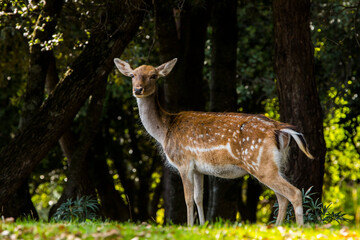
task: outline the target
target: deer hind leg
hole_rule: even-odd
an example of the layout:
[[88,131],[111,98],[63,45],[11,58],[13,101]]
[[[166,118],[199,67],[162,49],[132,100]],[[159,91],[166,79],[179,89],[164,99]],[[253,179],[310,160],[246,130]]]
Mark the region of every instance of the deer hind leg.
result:
[[286,216],[288,203],[289,203],[288,199],[280,194],[275,192],[279,206],[278,217],[277,215],[276,225],[281,225],[284,220]]
[[203,205],[203,189],[204,175],[197,172],[194,172],[194,197],[198,212],[200,225],[203,225],[205,222],[204,212]]
[[[258,179],[270,188],[276,193],[281,195],[289,200],[292,204],[295,210],[296,222],[298,225],[302,226],[304,222],[303,219],[302,192],[288,182],[278,173],[277,172],[276,176],[271,176],[263,177],[262,179]],[[281,214],[285,214],[282,211]],[[281,216],[279,215],[279,217],[283,217]]]
[[193,226],[194,222],[194,175],[193,171],[181,171],[179,168],[180,175],[182,180],[184,191],[185,200],[187,209],[187,222],[188,226]]

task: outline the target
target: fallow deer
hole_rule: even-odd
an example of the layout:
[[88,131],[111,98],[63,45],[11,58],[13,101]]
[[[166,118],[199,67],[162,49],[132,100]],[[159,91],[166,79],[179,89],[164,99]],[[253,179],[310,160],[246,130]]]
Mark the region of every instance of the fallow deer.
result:
[[203,175],[211,175],[230,179],[237,178],[250,174],[275,192],[279,205],[279,211],[276,224],[281,224],[285,217],[289,200],[294,207],[297,225],[303,225],[303,211],[301,191],[289,183],[283,176],[282,169],[287,160],[287,155],[290,141],[292,136],[300,149],[312,160],[313,156],[309,153],[305,139],[295,126],[272,120],[262,115],[258,115],[239,113],[218,113],[186,111],[175,114],[166,113],[157,102],[156,80],[167,75],[173,68],[177,60],[176,58],[157,67],[143,65],[133,70],[127,62],[115,58],[114,62],[120,72],[124,75],[132,78],[132,92],[136,98],[142,123],[148,133],[160,144],[169,164],[177,169],[180,174],[183,184],[187,209],[187,223],[191,226],[194,222],[194,200],[199,214],[200,225],[205,223],[203,207]]

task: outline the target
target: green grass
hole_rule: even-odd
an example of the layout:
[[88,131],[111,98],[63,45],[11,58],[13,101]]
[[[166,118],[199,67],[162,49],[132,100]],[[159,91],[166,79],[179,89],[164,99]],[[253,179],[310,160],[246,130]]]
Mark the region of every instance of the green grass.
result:
[[233,224],[223,223],[207,224],[203,226],[188,227],[175,225],[165,226],[152,225],[145,223],[140,224],[108,222],[109,223],[96,222],[74,223],[52,223],[30,222],[18,222],[8,223],[1,221],[0,226],[0,239],[100,239],[127,239],[131,240],[146,239],[204,239],[208,240],[215,239],[337,239],[360,239],[360,229],[355,227],[332,226],[328,225],[320,227],[315,226],[300,228],[293,226],[276,226]]

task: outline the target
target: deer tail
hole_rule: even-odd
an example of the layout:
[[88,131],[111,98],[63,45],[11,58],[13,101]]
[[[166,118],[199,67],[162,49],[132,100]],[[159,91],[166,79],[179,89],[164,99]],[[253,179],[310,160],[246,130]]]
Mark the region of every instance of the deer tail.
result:
[[294,129],[286,127],[280,130],[281,132],[289,134],[295,141],[300,149],[301,149],[308,158],[313,159],[315,159],[314,158],[311,153],[310,153],[305,139],[302,133],[299,132]]

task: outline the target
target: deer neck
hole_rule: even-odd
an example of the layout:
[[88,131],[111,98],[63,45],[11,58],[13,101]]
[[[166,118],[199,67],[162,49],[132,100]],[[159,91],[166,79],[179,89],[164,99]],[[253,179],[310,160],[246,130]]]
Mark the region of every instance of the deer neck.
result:
[[167,125],[166,114],[160,107],[157,101],[156,94],[151,95],[143,98],[136,98],[139,110],[140,119],[146,131],[162,145],[164,141],[168,127]]

